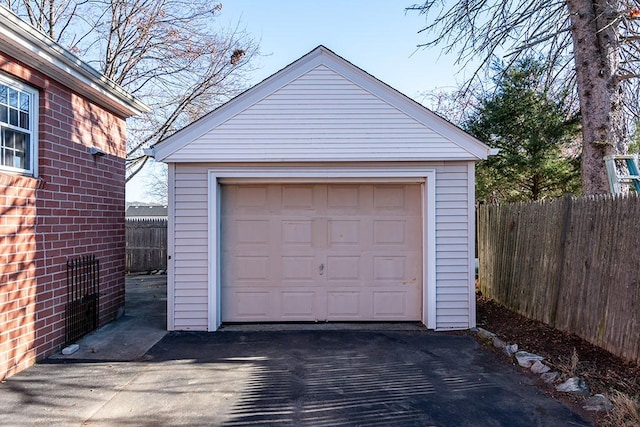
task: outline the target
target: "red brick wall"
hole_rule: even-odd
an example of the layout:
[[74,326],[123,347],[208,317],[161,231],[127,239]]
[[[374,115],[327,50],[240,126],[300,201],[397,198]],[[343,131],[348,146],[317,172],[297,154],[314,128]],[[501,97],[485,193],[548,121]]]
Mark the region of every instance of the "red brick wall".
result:
[[36,247],[35,216],[36,208],[35,199],[37,180],[18,176],[4,175],[0,173],[0,379],[25,368],[31,365],[35,359],[35,330],[36,272],[35,263]]
[[[125,237],[124,215],[125,198],[125,121],[77,95],[62,85],[0,53],[0,68],[39,90],[38,178],[21,177],[0,172],[0,207],[2,214],[0,225],[0,359],[0,379],[16,372],[60,349],[65,340],[66,260],[93,253],[100,262],[100,323],[105,323],[113,319],[118,309],[124,305]],[[88,151],[94,145],[108,154],[101,157],[94,157]]]

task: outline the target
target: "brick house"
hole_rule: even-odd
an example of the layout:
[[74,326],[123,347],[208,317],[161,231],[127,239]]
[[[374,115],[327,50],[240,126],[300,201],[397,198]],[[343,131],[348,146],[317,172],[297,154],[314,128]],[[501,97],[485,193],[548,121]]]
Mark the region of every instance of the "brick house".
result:
[[65,344],[66,260],[93,254],[99,261],[99,324],[113,320],[124,303],[125,224],[125,118],[148,111],[147,107],[66,50],[19,19],[7,9],[0,5],[0,380],[48,356]]

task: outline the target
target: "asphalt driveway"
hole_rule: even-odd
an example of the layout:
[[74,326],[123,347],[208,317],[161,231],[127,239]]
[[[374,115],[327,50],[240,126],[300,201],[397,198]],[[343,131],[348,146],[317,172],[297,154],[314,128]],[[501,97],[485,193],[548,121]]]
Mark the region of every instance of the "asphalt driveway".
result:
[[544,395],[515,369],[497,361],[496,356],[481,348],[471,336],[436,333],[423,330],[314,330],[312,326],[306,330],[278,331],[229,330],[215,333],[170,333],[146,353],[142,360],[133,362],[77,361],[59,360],[37,365],[0,384],[0,425],[26,425],[157,426],[167,425],[214,426],[564,426],[585,426],[587,422],[555,400]]

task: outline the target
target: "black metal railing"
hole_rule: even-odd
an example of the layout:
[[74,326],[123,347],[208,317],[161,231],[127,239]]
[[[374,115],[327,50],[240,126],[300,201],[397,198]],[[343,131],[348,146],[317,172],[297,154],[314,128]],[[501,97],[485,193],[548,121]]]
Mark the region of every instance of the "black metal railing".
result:
[[99,262],[94,255],[91,255],[67,261],[67,296],[65,334],[66,343],[69,344],[97,328],[99,323]]

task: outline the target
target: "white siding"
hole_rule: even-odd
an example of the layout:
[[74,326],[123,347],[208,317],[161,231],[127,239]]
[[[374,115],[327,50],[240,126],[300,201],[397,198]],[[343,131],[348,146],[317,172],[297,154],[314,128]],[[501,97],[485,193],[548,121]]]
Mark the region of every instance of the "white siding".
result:
[[267,162],[316,160],[321,161],[431,160],[476,159],[469,152],[399,109],[391,105],[324,65],[320,65],[242,111],[170,155],[164,160],[168,162],[210,161],[215,162],[241,162],[250,161]]
[[174,264],[174,330],[207,330],[208,302],[208,239],[207,202],[208,198],[207,167],[202,165],[177,164],[175,168],[175,178],[174,235],[174,252],[171,259]]
[[447,163],[437,170],[436,193],[436,294],[437,329],[464,329],[469,327],[471,322],[470,315],[469,286],[475,286],[469,275],[469,266],[470,252],[475,249],[469,246],[470,231],[469,226],[470,222],[469,201],[468,189],[469,179],[473,180],[473,176],[468,176],[468,163],[460,162],[458,163]]
[[[469,300],[470,288],[474,286],[473,278],[469,274],[469,260],[474,249],[470,245],[469,222],[473,213],[469,211],[468,180],[474,178],[468,174],[467,162],[438,162],[424,164],[437,169],[436,188],[436,322],[438,329],[465,329],[470,326],[472,313]],[[174,217],[174,239],[175,249],[172,259],[174,263],[174,292],[175,318],[174,330],[206,330],[208,323],[208,228],[208,164],[175,164],[175,187],[176,201]]]

